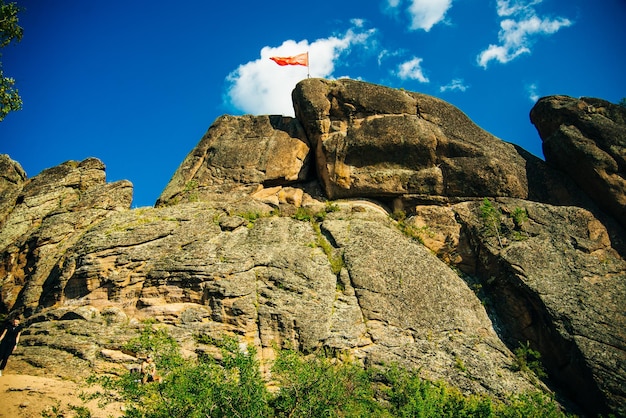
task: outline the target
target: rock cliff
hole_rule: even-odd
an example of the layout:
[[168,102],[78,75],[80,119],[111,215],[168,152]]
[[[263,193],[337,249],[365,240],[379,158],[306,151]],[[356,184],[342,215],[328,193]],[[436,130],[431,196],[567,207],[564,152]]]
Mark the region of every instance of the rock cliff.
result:
[[[624,110],[605,101],[558,96],[541,99],[530,113],[544,143],[546,162],[482,130],[458,109],[434,97],[350,80],[307,79],[297,84],[292,96],[296,116],[221,116],[177,169],[153,208],[130,209],[132,185],[125,181],[106,184],[104,166],[98,159],[64,163],[30,178],[7,156],[0,157],[0,312],[24,317],[26,325],[21,344],[10,363],[17,370],[76,378],[94,371],[116,372],[138,361],[120,348],[149,318],[167,326],[191,357],[210,349],[192,337],[199,334],[218,337],[226,332],[258,347],[263,365],[272,362],[275,347],[290,346],[308,353],[322,348],[347,354],[367,365],[394,362],[419,369],[426,378],[444,380],[468,392],[497,395],[534,389],[555,390],[564,406],[590,414],[607,413],[626,414],[626,266],[624,247]],[[544,381],[515,369],[514,350],[524,343],[541,353],[548,376]]]

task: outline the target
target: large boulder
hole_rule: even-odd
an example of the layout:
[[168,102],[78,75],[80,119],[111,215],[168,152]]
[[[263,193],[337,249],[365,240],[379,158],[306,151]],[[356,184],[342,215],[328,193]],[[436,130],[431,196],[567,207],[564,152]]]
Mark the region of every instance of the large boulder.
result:
[[622,225],[626,227],[626,108],[611,103],[605,100],[585,97],[578,99],[566,96],[548,96],[540,99],[530,112],[531,121],[536,127],[543,142],[543,149],[547,163],[565,172],[590,196],[605,210],[617,219]]
[[357,197],[394,197],[409,194],[451,197],[504,196],[526,198],[530,195],[527,174],[528,159],[534,164],[536,158],[499,139],[480,128],[457,108],[432,96],[346,79],[331,81],[320,79],[309,79],[299,82],[292,94],[296,116],[301,122],[314,149],[318,175],[329,198]]
[[304,181],[309,173],[309,145],[305,134],[298,120],[288,117],[278,116],[233,116],[223,115],[215,121],[195,148],[189,153],[172,178],[159,198],[156,205],[160,206],[188,201],[211,200],[222,200],[226,196],[232,199],[259,191],[265,186],[282,186]]

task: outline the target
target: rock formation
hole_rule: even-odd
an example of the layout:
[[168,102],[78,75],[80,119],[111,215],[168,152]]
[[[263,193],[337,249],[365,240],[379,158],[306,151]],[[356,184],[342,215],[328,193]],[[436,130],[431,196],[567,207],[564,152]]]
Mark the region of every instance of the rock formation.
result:
[[530,116],[543,141],[543,148],[547,163],[552,165],[566,173],[589,195],[602,207],[616,218],[625,227],[626,225],[626,109],[601,99],[587,98],[576,99],[565,96],[551,96],[540,99],[532,110]]
[[[225,116],[218,118],[176,171],[153,208],[130,209],[132,186],[127,182],[105,183],[103,164],[96,159],[65,163],[29,179],[7,155],[0,158],[0,311],[25,316],[26,329],[11,366],[32,373],[84,376],[92,370],[114,372],[137,361],[120,347],[150,318],[167,327],[190,356],[210,348],[192,338],[201,333],[215,338],[227,333],[258,347],[263,364],[271,364],[276,346],[291,346],[308,353],[322,348],[345,353],[367,365],[394,362],[419,369],[426,378],[445,380],[467,392],[497,395],[552,387],[566,406],[590,413],[626,413],[626,263],[624,259],[623,194],[624,119],[614,118],[608,130],[599,122],[584,131],[585,142],[604,150],[584,153],[571,148],[578,144],[555,134],[583,122],[585,113],[558,118],[558,106],[546,106],[547,101],[580,109],[574,98],[541,99],[530,115],[544,140],[577,154],[582,168],[598,173],[590,190],[546,151],[547,163],[479,128],[458,109],[433,97],[350,80],[306,79],[292,93],[296,118],[277,116]],[[524,343],[541,352],[549,376],[545,383],[514,369],[513,350]],[[622,112],[603,103],[607,115]]]

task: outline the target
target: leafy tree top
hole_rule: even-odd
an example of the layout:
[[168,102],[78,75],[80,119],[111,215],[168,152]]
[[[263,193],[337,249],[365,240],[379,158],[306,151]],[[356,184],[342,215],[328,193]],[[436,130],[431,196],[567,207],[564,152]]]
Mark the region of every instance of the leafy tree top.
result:
[[[23,34],[23,28],[19,26],[18,13],[20,10],[16,3],[5,3],[4,0],[0,0],[0,48],[4,48],[13,41],[19,42],[22,38]],[[2,64],[0,61],[0,122],[4,119],[9,112],[22,109],[22,100],[17,89],[14,87],[15,83],[14,79],[10,77],[5,77],[2,68]]]

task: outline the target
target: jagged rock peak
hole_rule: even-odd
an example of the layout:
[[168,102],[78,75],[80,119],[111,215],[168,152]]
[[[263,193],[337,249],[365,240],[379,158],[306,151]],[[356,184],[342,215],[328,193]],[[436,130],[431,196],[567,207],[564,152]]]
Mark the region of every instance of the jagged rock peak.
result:
[[560,95],[541,98],[530,112],[531,121],[536,127],[543,142],[543,149],[547,163],[565,172],[590,196],[603,208],[617,219],[622,225],[626,226],[626,108],[601,99],[584,97],[579,99]]

